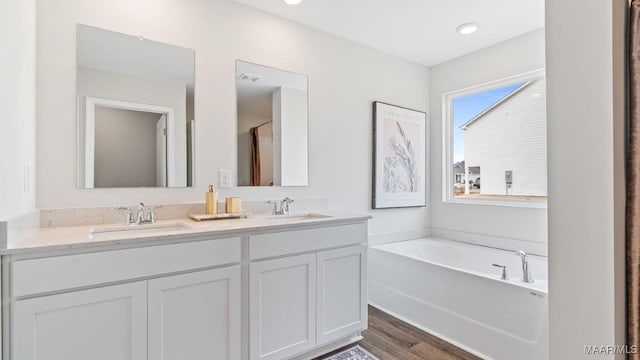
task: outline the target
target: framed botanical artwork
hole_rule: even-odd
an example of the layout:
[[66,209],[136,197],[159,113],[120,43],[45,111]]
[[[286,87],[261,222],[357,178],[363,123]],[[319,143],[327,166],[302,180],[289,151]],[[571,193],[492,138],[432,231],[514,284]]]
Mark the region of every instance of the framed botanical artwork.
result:
[[373,180],[372,209],[408,207],[426,207],[426,113],[380,102],[373,102]]

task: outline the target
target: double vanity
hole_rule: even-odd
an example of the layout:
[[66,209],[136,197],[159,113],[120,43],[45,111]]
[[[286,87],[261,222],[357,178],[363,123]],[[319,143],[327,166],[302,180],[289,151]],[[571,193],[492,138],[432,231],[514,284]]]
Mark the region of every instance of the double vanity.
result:
[[[201,222],[176,217],[145,215],[142,203],[137,215],[128,207],[125,224],[114,221],[115,209],[93,225],[83,221],[52,225],[44,214],[40,219],[43,226],[30,236],[2,249],[2,360],[264,360],[310,359],[360,339],[360,332],[367,327],[366,252],[368,215],[347,215],[328,212],[269,215]],[[235,149],[235,157],[201,144],[225,144],[210,140],[213,116],[195,117],[203,108],[195,100],[210,96],[195,94],[195,69],[209,60],[197,60],[195,50],[91,26],[75,24],[75,92],[66,103],[75,103],[77,119],[77,196],[97,195],[101,199],[128,199],[141,191],[158,194],[154,188],[194,188],[197,178],[201,185],[214,183],[217,166],[217,188],[309,186],[308,109],[308,76],[238,60],[235,65],[237,121],[232,132],[218,134]],[[202,194],[199,189],[172,192],[181,200]],[[207,170],[196,173],[196,152]],[[90,206],[102,206],[105,202],[90,200]],[[288,201],[278,212],[290,212]],[[72,54],[60,52],[66,59],[72,62]]]
[[254,217],[206,222],[187,220],[168,220],[146,225],[76,226],[40,229],[35,234],[2,252],[3,358],[17,360],[97,360],[190,359],[243,360],[310,359],[360,339],[360,332],[367,327],[366,266],[367,216],[324,212]]

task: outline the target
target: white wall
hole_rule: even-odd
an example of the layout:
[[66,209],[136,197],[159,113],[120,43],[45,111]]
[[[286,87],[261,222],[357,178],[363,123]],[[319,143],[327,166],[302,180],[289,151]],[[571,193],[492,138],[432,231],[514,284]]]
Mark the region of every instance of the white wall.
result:
[[[428,106],[428,69],[424,67],[270,15],[227,0],[116,0],[107,2],[95,0],[38,0],[38,178],[42,180],[38,188],[38,205],[42,208],[60,208],[133,204],[140,201],[166,203],[203,201],[207,184],[218,181],[218,169],[234,170],[236,142],[235,60],[240,59],[309,75],[310,186],[303,188],[240,188],[220,191],[220,197],[235,195],[248,200],[280,199],[289,196],[293,198],[328,198],[330,207],[347,211],[368,212],[370,207],[372,102],[378,100],[424,111]],[[145,38],[194,49],[196,53],[196,72],[195,117],[197,122],[196,187],[192,189],[76,190],[75,27],[78,22],[128,34],[142,34]],[[376,234],[422,230],[428,226],[429,208],[374,211],[369,233]]]
[[[36,159],[35,157],[36,147],[36,24],[35,20],[36,8],[35,0],[2,0],[0,5],[0,155],[0,221],[7,220],[31,212],[36,209],[35,186]],[[29,177],[30,189],[25,191],[24,183],[25,165],[29,166]]]
[[[467,167],[479,166],[481,175],[481,194],[547,196],[547,157],[546,130],[545,79],[538,79],[522,89],[474,122],[465,130],[464,143],[465,163]],[[512,171],[513,182],[508,190],[505,180],[505,171]]]
[[546,249],[547,229],[546,209],[483,205],[456,204],[443,202],[443,163],[442,142],[443,136],[442,97],[445,93],[505,78],[545,67],[544,30],[538,30],[485,49],[430,68],[430,97],[431,127],[430,137],[431,141],[431,226],[436,230],[443,230],[447,232],[460,232],[473,236],[480,235],[478,242],[484,241],[483,236],[499,238],[501,242],[490,245],[511,248],[522,247],[544,253]]
[[[624,145],[624,40],[626,0],[546,0],[547,28],[547,80],[549,184],[549,246],[550,358],[554,360],[575,359],[613,359],[614,355],[604,356],[584,355],[584,345],[625,344],[625,291],[624,210],[625,190],[623,157]],[[575,182],[569,186],[566,179],[574,178],[575,174],[589,174],[588,181]]]

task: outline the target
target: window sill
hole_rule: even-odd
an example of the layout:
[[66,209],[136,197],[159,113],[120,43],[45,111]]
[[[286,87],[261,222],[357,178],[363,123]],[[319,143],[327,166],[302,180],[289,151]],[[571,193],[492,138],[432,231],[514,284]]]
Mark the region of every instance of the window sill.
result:
[[549,203],[540,201],[532,201],[510,200],[490,200],[468,199],[445,199],[442,203],[449,204],[474,205],[491,206],[513,207],[524,208],[530,208],[547,209]]

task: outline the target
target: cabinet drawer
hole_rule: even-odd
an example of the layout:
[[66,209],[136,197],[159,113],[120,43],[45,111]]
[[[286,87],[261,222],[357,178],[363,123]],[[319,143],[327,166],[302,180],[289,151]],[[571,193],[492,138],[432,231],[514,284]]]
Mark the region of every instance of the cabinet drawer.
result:
[[298,230],[265,234],[251,235],[249,241],[249,255],[251,260],[319,250],[328,248],[345,246],[366,243],[367,239],[367,225],[365,221],[364,223],[344,225],[311,229]]
[[132,279],[240,262],[240,237],[222,239],[110,251],[70,255],[17,261],[12,264],[13,296],[18,297],[41,293]]

